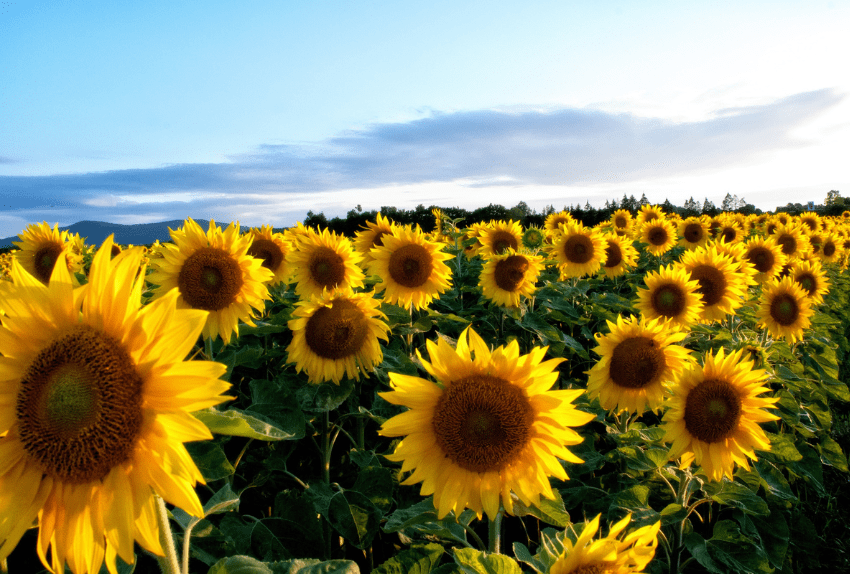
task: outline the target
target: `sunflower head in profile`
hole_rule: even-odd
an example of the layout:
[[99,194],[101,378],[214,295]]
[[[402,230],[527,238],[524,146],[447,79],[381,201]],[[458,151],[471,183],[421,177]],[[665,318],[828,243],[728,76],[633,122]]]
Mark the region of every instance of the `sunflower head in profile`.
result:
[[380,277],[382,281],[375,286],[376,292],[384,292],[384,301],[404,307],[419,309],[427,307],[431,301],[449,289],[451,284],[451,271],[445,261],[453,257],[442,250],[444,245],[428,240],[420,230],[401,227],[396,227],[392,235],[384,236],[383,245],[372,250],[373,261],[369,264],[369,273]]
[[134,540],[153,554],[163,555],[156,515],[157,495],[195,516],[204,517],[204,511],[193,487],[204,480],[183,443],[213,438],[206,426],[189,413],[226,401],[225,365],[206,361],[184,361],[204,327],[207,311],[178,309],[176,289],[142,308],[143,274],[137,277],[142,249],[129,249],[110,259],[111,238],[94,255],[86,287],[74,290],[67,266],[56,265],[46,286],[20,266],[13,267],[13,283],[7,285],[5,295],[17,304],[7,307],[0,329],[0,445],[3,469],[0,480],[0,560],[4,561],[33,522],[38,522],[37,555],[52,572],[64,572],[66,563],[73,572],[98,572],[105,559],[110,572],[116,572],[116,556],[131,565],[134,561]]
[[338,383],[344,378],[359,380],[361,374],[368,376],[381,361],[383,356],[378,339],[387,341],[389,328],[385,322],[386,316],[378,310],[380,301],[372,297],[370,293],[353,293],[350,289],[324,291],[321,296],[298,303],[288,324],[293,334],[293,339],[287,350],[289,363],[295,363],[296,372],[306,371],[311,383],[317,384],[327,381]]
[[26,271],[46,285],[57,261],[63,258],[68,269],[71,273],[72,281],[76,287],[79,283],[74,274],[83,270],[83,257],[78,248],[74,248],[68,231],[59,231],[58,222],[52,229],[45,221],[40,224],[31,224],[19,235],[21,242],[13,242],[19,249],[16,253],[16,258]]
[[509,221],[491,221],[478,237],[481,244],[479,251],[479,255],[486,259],[496,255],[501,255],[511,250],[517,251],[522,244],[522,228],[518,221],[511,220]]
[[759,284],[763,284],[768,282],[778,276],[783,267],[788,261],[787,257],[776,242],[774,238],[770,236],[766,237],[757,236],[747,241],[743,251],[743,258],[746,259],[754,272],[753,279]]
[[532,296],[536,290],[537,279],[544,265],[542,257],[526,253],[509,252],[489,258],[482,267],[479,284],[485,297],[497,306],[518,308],[520,304],[521,298]]
[[358,265],[362,258],[361,254],[354,251],[350,239],[323,228],[321,232],[309,230],[292,244],[292,249],[287,255],[287,263],[292,271],[292,277],[296,282],[296,292],[301,299],[320,296],[325,290],[342,289],[363,287],[364,273]]
[[561,211],[559,212],[552,213],[546,217],[544,224],[544,228],[549,235],[553,236],[560,232],[561,225],[567,225],[575,222],[575,221],[571,214],[567,211]]
[[252,241],[247,253],[251,256],[260,259],[263,267],[270,270],[273,274],[268,285],[275,285],[288,282],[290,274],[289,268],[286,262],[286,256],[291,248],[283,233],[274,232],[271,225],[263,225],[259,228],[253,228],[248,231]]
[[678,239],[675,226],[671,222],[661,218],[656,218],[641,225],[638,240],[646,244],[646,251],[656,256],[660,256],[676,246]]
[[744,283],[743,290],[746,291],[749,286],[758,284],[755,278],[757,273],[756,269],[745,255],[748,246],[743,241],[737,241],[728,243],[721,239],[710,241],[708,245],[716,249],[719,254],[728,257],[734,264],[736,271],[740,273],[740,277]]
[[271,298],[266,285],[273,275],[272,271],[262,266],[262,261],[247,254],[252,240],[250,236],[240,236],[238,223],[231,223],[224,231],[211,220],[207,233],[190,217],[179,230],[170,230],[173,243],[164,245],[161,258],[153,260],[154,272],[148,276],[148,282],[158,286],[153,292],[153,300],[163,297],[174,288],[179,289],[178,307],[208,311],[207,320],[202,333],[204,338],[214,339],[220,336],[227,345],[232,335],[238,335],[239,319],[252,326],[256,310],[264,308],[264,301]]
[[630,211],[623,209],[618,209],[611,216],[610,222],[615,231],[620,231],[627,232],[630,230],[633,220]]
[[635,217],[635,224],[639,230],[645,223],[652,222],[660,219],[662,220],[666,219],[664,212],[660,206],[646,204],[641,207]]
[[383,237],[392,234],[396,224],[378,212],[375,222],[366,222],[365,228],[357,232],[353,242],[355,250],[363,257],[359,265],[366,270],[372,259],[371,250],[376,247],[383,246]]
[[595,536],[599,528],[601,514],[584,525],[579,535],[573,535],[569,528],[565,533],[563,550],[547,574],[638,574],[644,571],[654,557],[658,543],[658,535],[661,525],[660,521],[637,529],[623,535],[626,528],[631,520],[630,514],[612,526],[607,536],[596,539]]
[[673,386],[673,396],[668,402],[669,408],[663,418],[664,440],[671,443],[670,458],[693,458],[696,464],[700,465],[711,480],[720,481],[725,474],[732,481],[735,463],[749,470],[748,459],[756,460],[754,449],[769,451],[770,443],[765,433],[758,424],[779,418],[763,409],[772,407],[779,399],[757,396],[769,390],[764,384],[766,377],[765,371],[753,368],[753,363],[743,357],[744,349],[726,355],[722,349],[716,354],[710,353],[705,356],[703,365],[691,364]]
[[819,262],[815,260],[811,261],[798,260],[791,264],[790,275],[805,291],[814,307],[823,303],[823,298],[829,291],[830,284],[825,272]]
[[701,320],[708,323],[722,320],[729,314],[733,314],[744,302],[744,296],[749,280],[745,274],[739,271],[736,263],[729,257],[719,252],[716,245],[685,252],[682,256],[680,262],[683,267],[699,284],[698,292],[701,296],[704,306],[701,312]]
[[536,252],[544,246],[546,235],[544,230],[535,226],[530,226],[522,232],[522,244],[525,248]]
[[594,274],[599,270],[605,257],[606,241],[600,232],[594,229],[585,227],[581,222],[562,226],[549,250],[558,265],[562,278],[579,277]]
[[480,518],[485,512],[492,520],[503,505],[508,514],[513,512],[512,491],[525,505],[538,505],[541,496],[554,498],[549,475],[565,481],[568,477],[558,459],[581,462],[567,447],[582,442],[582,437],[570,427],[580,426],[593,419],[593,415],[577,410],[572,403],[584,390],[551,390],[558,378],[557,366],[563,359],[543,360],[547,348],[535,347],[526,355],[520,355],[516,340],[492,350],[470,327],[459,336],[456,349],[444,340],[426,342],[431,363],[419,357],[423,367],[437,383],[417,377],[390,373],[392,391],[378,394],[390,403],[406,406],[409,410],[386,421],[379,432],[383,436],[404,437],[389,460],[402,462],[402,472],[413,471],[402,484],[408,485],[422,482],[422,496],[434,495],[434,504],[440,519],[453,510],[458,514],[465,508],[471,508]]
[[597,346],[594,350],[601,358],[589,372],[587,391],[590,399],[599,397],[600,405],[608,411],[641,414],[647,410],[659,410],[664,399],[666,390],[689,361],[688,350],[676,344],[686,337],[685,332],[667,328],[663,320],[631,317],[626,319],[619,315],[616,324],[608,320],[609,334],[596,336]]
[[705,246],[710,235],[707,222],[703,218],[697,217],[689,217],[678,224],[679,245],[683,246],[687,249],[696,249],[694,248]]
[[699,291],[700,285],[697,280],[692,279],[688,271],[678,264],[671,264],[665,267],[660,267],[658,271],[647,273],[644,278],[646,288],[637,290],[638,300],[634,306],[648,319],[660,319],[664,321],[671,327],[679,329],[687,329],[692,325],[699,322],[704,305]]
[[802,339],[805,331],[809,328],[814,311],[811,307],[811,303],[805,290],[789,276],[778,280],[774,280],[764,285],[756,314],[759,324],[766,329],[775,339],[788,338],[792,343]]
[[607,277],[612,278],[623,275],[630,269],[635,268],[638,257],[638,253],[630,240],[612,233],[608,233],[603,235],[606,242],[605,252],[605,256],[601,266],[601,270]]

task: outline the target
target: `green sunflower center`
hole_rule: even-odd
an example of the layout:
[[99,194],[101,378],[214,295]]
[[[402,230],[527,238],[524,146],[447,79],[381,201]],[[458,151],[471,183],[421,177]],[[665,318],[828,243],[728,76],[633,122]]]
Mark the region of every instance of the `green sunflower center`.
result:
[[433,259],[426,247],[416,244],[407,244],[393,251],[389,261],[389,274],[396,283],[409,288],[417,288],[426,283],[430,277],[433,269]]
[[279,245],[268,239],[261,238],[259,239],[254,239],[251,246],[248,250],[248,255],[263,260],[262,266],[273,271],[277,270],[283,262],[285,255]]
[[531,438],[534,419],[534,410],[522,389],[501,378],[485,375],[479,375],[451,382],[441,396],[436,406],[432,424],[438,446],[457,465],[467,470],[480,473],[500,470],[520,456]]
[[670,318],[679,316],[685,310],[686,302],[686,297],[684,292],[677,284],[666,284],[656,289],[652,296],[651,302],[652,308],[659,315]]
[[40,463],[45,473],[68,483],[79,484],[101,479],[114,467],[130,458],[142,424],[142,381],[132,360],[119,341],[89,326],[77,326],[42,349],[28,367],[22,379],[16,407],[20,439],[26,451]]
[[726,293],[727,285],[726,279],[724,273],[715,267],[710,265],[699,265],[690,271],[692,278],[697,280],[700,286],[697,290],[701,295],[705,306],[709,307],[720,302]]
[[543,245],[543,236],[541,232],[536,229],[532,228],[525,231],[523,235],[523,243],[526,247],[533,248],[537,248]]
[[632,337],[624,340],[617,345],[613,352],[609,367],[610,377],[617,386],[630,389],[641,389],[649,385],[662,374],[666,366],[665,354],[657,342],[650,338],[644,337]]
[[307,345],[316,354],[323,358],[332,360],[343,359],[357,354],[363,346],[369,333],[368,319],[361,309],[354,303],[346,299],[337,299],[332,302],[332,306],[320,307],[309,319],[306,326],[305,335]]
[[564,245],[563,252],[568,261],[573,263],[580,264],[586,263],[592,259],[594,251],[593,244],[590,238],[584,235],[571,235],[566,241]]
[[243,285],[242,272],[238,263],[228,251],[218,248],[206,247],[197,250],[184,261],[178,276],[178,286],[181,294],[186,303],[193,308],[211,311],[217,311],[225,308],[232,304]]
[[513,292],[519,290],[524,281],[525,275],[529,267],[528,259],[520,255],[511,255],[505,259],[497,262],[494,275],[495,282],[498,287],[504,291]]
[[34,256],[34,267],[35,275],[42,283],[47,284],[49,280],[56,262],[64,249],[61,243],[51,242],[44,245],[37,250]]
[[770,305],[770,315],[773,320],[783,326],[793,325],[796,321],[799,315],[799,307],[795,298],[789,294],[784,293],[774,297]]
[[710,379],[701,382],[689,392],[686,400],[684,420],[687,431],[695,438],[707,443],[714,443],[725,439],[737,426],[740,418],[742,405],[740,396],[734,387],[727,381],[720,379]]

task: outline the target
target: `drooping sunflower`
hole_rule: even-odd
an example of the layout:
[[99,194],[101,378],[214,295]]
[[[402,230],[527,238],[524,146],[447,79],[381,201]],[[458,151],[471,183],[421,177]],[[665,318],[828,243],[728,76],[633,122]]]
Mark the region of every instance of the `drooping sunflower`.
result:
[[791,266],[790,274],[796,282],[800,284],[806,292],[813,306],[820,305],[823,301],[823,297],[828,293],[830,284],[821,264],[817,261],[796,261]]
[[359,262],[362,268],[367,269],[372,259],[371,250],[375,247],[382,246],[384,235],[391,235],[396,224],[378,212],[375,222],[366,222],[365,228],[355,234],[354,245],[355,250],[362,255],[363,259]]
[[408,485],[423,482],[420,493],[424,496],[432,494],[439,519],[453,510],[458,514],[465,508],[471,508],[480,517],[485,513],[493,520],[502,505],[509,514],[513,512],[512,491],[525,505],[538,505],[541,496],[554,498],[549,475],[565,481],[568,477],[558,459],[574,462],[581,461],[565,447],[582,442],[581,436],[571,428],[593,420],[593,415],[578,410],[571,404],[584,390],[550,390],[558,378],[557,366],[563,359],[543,360],[547,348],[534,347],[528,355],[520,355],[516,341],[491,350],[470,327],[459,336],[456,350],[444,340],[426,342],[431,363],[420,358],[424,369],[438,382],[432,382],[418,377],[390,373],[392,391],[378,394],[391,403],[406,406],[409,410],[386,421],[379,432],[383,436],[404,437],[389,460],[402,462],[402,472],[414,471],[402,483]]
[[375,286],[375,292],[384,292],[384,301],[409,308],[422,309],[448,289],[451,284],[451,270],[444,262],[452,257],[442,250],[444,245],[428,240],[419,229],[397,227],[392,234],[383,236],[383,245],[372,249],[373,260],[369,266],[369,273],[380,277],[382,281]]
[[788,338],[792,343],[802,339],[805,330],[809,328],[814,311],[805,290],[789,276],[778,280],[774,280],[764,285],[756,316],[759,320],[759,325],[764,326],[775,339]]
[[560,271],[562,278],[580,277],[597,273],[605,257],[606,241],[600,232],[594,229],[585,227],[582,223],[578,222],[562,226],[554,242],[549,248],[551,254],[555,259]]
[[310,230],[293,244],[293,248],[287,255],[287,263],[292,271],[292,276],[296,283],[296,292],[300,298],[306,300],[312,297],[318,297],[326,290],[363,287],[364,273],[358,266],[362,258],[361,254],[354,251],[350,239],[323,228],[321,232]]
[[742,305],[744,301],[743,297],[748,283],[745,275],[737,270],[737,265],[731,258],[718,252],[715,246],[685,252],[682,256],[680,263],[700,285],[698,291],[702,298],[704,306],[700,314],[701,321],[709,323],[722,320],[727,314],[731,314]]
[[665,431],[664,441],[671,442],[670,458],[677,458],[684,455],[693,456],[694,461],[701,466],[711,480],[720,481],[725,474],[732,481],[735,463],[749,470],[748,459],[756,460],[754,449],[770,451],[770,443],[764,431],[758,424],[779,418],[763,409],[772,407],[779,399],[757,396],[769,390],[764,384],[766,377],[765,371],[753,368],[753,363],[743,358],[744,349],[727,354],[721,349],[716,355],[710,352],[704,356],[704,365],[691,364],[673,386],[673,397],[668,401],[669,408],[663,417],[662,426]]
[[58,223],[51,228],[45,221],[40,224],[31,224],[20,234],[21,242],[13,242],[19,249],[15,255],[18,262],[31,274],[46,284],[50,277],[55,264],[63,255],[75,286],[80,285],[74,274],[83,270],[83,258],[78,249],[74,249],[71,243],[68,231],[59,231]]
[[643,224],[640,229],[639,241],[647,244],[646,250],[653,255],[660,256],[676,246],[678,239],[676,232],[676,227],[670,222],[665,219],[657,218]]
[[688,350],[676,344],[686,337],[686,332],[668,329],[661,319],[647,320],[643,317],[632,317],[625,319],[620,315],[615,323],[608,321],[609,334],[596,336],[597,346],[594,350],[601,358],[589,372],[587,391],[590,399],[598,397],[602,408],[618,413],[624,411],[641,414],[647,410],[659,410],[668,387],[689,361]]
[[700,286],[699,282],[691,277],[688,271],[678,264],[671,264],[665,267],[660,267],[658,271],[647,273],[644,278],[646,289],[638,289],[638,301],[634,306],[648,319],[655,319],[660,318],[676,328],[681,329],[686,329],[699,321],[704,305],[699,290]]
[[548,574],[635,574],[643,572],[654,557],[658,543],[658,535],[661,525],[660,521],[637,529],[621,537],[631,519],[630,514],[612,526],[607,536],[594,539],[599,527],[601,514],[589,522],[584,524],[582,531],[574,543],[569,531],[565,533],[563,551],[549,570]]
[[510,250],[518,250],[522,243],[522,228],[518,221],[511,220],[509,221],[492,221],[484,229],[478,238],[482,246],[479,249],[479,255],[486,259],[490,258],[494,255],[500,255]]
[[240,236],[238,223],[231,223],[224,231],[211,219],[207,233],[192,219],[188,218],[184,223],[184,227],[170,232],[173,243],[165,244],[161,257],[152,261],[155,271],[148,276],[148,281],[158,286],[153,293],[153,300],[163,297],[172,289],[177,288],[179,293],[177,301],[178,308],[189,308],[209,311],[202,334],[204,338],[214,339],[219,336],[228,344],[232,335],[238,335],[238,324],[240,320],[252,326],[256,310],[264,308],[264,301],[271,298],[266,284],[274,275],[272,271],[262,266],[262,261],[247,254],[251,243],[251,236]]
[[606,242],[605,252],[605,256],[601,266],[601,270],[608,277],[612,278],[620,276],[636,266],[638,254],[631,241],[612,233],[608,233],[603,236]]
[[383,359],[379,338],[387,342],[389,329],[385,321],[386,317],[378,308],[380,301],[373,298],[371,293],[354,293],[349,289],[337,289],[298,303],[288,324],[293,334],[293,339],[287,350],[289,363],[295,363],[296,372],[306,371],[310,383],[318,384],[327,381],[340,382],[344,376],[359,381],[361,373],[366,377]]
[[519,253],[512,251],[488,259],[482,267],[479,284],[485,297],[496,305],[506,307],[519,307],[522,296],[529,297],[533,295],[536,290],[537,279],[544,266],[542,257],[524,253]]
[[275,285],[288,282],[290,275],[290,271],[286,261],[286,255],[292,249],[282,232],[274,232],[271,225],[263,225],[259,228],[253,228],[249,230],[252,241],[247,253],[251,256],[260,259],[263,267],[270,270],[273,274],[268,285]]
[[755,237],[746,242],[743,254],[744,258],[749,262],[755,272],[753,279],[759,284],[763,284],[768,282],[777,277],[779,273],[787,262],[787,257],[782,251],[773,237]]
[[220,379],[226,372],[225,365],[206,361],[184,361],[204,327],[207,311],[178,309],[176,289],[142,308],[143,274],[137,278],[142,249],[128,249],[110,261],[111,237],[94,256],[87,286],[75,290],[66,266],[55,266],[47,287],[20,266],[15,266],[0,333],[0,515],[0,561],[5,559],[36,520],[39,526],[37,552],[44,565],[55,572],[64,572],[66,563],[75,573],[97,573],[105,559],[110,572],[116,572],[116,555],[129,564],[134,563],[134,540],[151,553],[163,555],[157,519],[157,495],[197,517],[205,515],[193,485],[204,481],[183,443],[212,438],[208,428],[189,413],[224,402],[230,384]]
[[680,237],[679,244],[689,249],[705,246],[709,237],[708,225],[703,218],[695,217],[689,217],[681,222],[678,227],[678,234]]

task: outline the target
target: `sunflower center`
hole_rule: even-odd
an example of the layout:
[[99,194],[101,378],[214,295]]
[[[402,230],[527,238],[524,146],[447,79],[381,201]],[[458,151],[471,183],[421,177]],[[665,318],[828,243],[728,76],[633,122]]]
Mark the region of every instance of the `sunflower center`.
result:
[[816,289],[816,282],[814,277],[811,274],[805,273],[800,275],[795,278],[796,282],[802,286],[810,295],[814,293]]
[[679,286],[673,284],[669,284],[656,289],[652,298],[652,307],[654,311],[660,315],[667,317],[677,317],[685,308],[685,294]]
[[787,255],[792,255],[797,249],[797,241],[792,234],[782,234],[777,238],[777,242],[781,247],[782,252]]
[[534,229],[529,229],[524,233],[523,238],[523,243],[527,246],[532,248],[539,247],[543,242],[543,236],[538,230]]
[[647,386],[658,376],[662,373],[666,365],[664,352],[653,339],[642,337],[631,337],[618,344],[614,349],[610,363],[610,374],[611,378],[617,386],[632,389],[641,389]]
[[117,256],[122,251],[119,245],[113,243],[110,250],[111,254],[111,257]]
[[609,241],[605,251],[606,253],[606,259],[603,266],[607,268],[614,268],[622,262],[623,258],[621,249],[618,245]]
[[775,258],[771,250],[764,247],[756,247],[748,252],[747,257],[753,266],[761,273],[765,273],[773,269],[775,262]]
[[741,399],[738,393],[730,383],[721,379],[709,379],[700,383],[689,392],[686,401],[684,419],[687,431],[694,437],[706,443],[714,443],[725,439],[737,426],[741,413]]
[[690,271],[692,278],[698,280],[700,287],[696,290],[701,294],[705,306],[709,307],[718,303],[723,297],[725,293],[727,285],[724,275],[719,269],[709,265],[699,265]]
[[836,246],[833,242],[829,241],[823,247],[823,255],[827,257],[833,256],[836,250]]
[[720,232],[720,236],[723,241],[730,243],[734,241],[737,236],[737,231],[732,227],[724,227]]
[[34,258],[34,266],[35,274],[39,280],[46,284],[48,283],[53,269],[56,262],[63,250],[62,244],[52,242],[43,246],[36,251]]
[[186,303],[193,308],[211,311],[217,311],[227,307],[234,301],[243,284],[242,273],[240,266],[230,253],[223,249],[208,247],[197,250],[185,260],[178,276],[178,285],[180,292]]
[[267,239],[261,238],[259,239],[254,239],[251,246],[246,253],[251,256],[263,260],[262,266],[275,272],[284,260],[284,254],[280,247],[274,241]]
[[311,279],[317,284],[322,287],[332,288],[344,281],[345,277],[345,264],[343,258],[333,250],[325,246],[319,246],[313,250],[308,263]]
[[776,296],[771,303],[770,308],[770,316],[778,323],[783,326],[788,326],[794,324],[799,314],[798,304],[794,297],[786,293]]
[[433,266],[432,256],[425,247],[417,244],[409,244],[396,249],[392,254],[389,261],[389,273],[395,282],[405,287],[416,288],[426,283],[431,275]]
[[378,230],[375,234],[372,239],[371,246],[373,248],[379,246],[383,246],[383,237],[389,233],[384,230]]
[[369,330],[367,318],[357,305],[346,299],[333,300],[332,306],[323,307],[317,310],[307,322],[305,336],[308,347],[316,354],[323,358],[333,360],[346,358],[356,354],[362,347],[367,337]]
[[531,437],[534,418],[534,410],[522,389],[501,378],[485,375],[478,375],[452,382],[442,394],[436,406],[432,423],[437,443],[446,456],[459,466],[467,470],[480,473],[500,470],[514,461],[521,454]]
[[623,216],[619,216],[615,218],[614,222],[616,227],[625,228],[627,225],[627,221],[625,217]]
[[579,264],[584,264],[592,259],[594,250],[592,242],[589,237],[582,235],[571,235],[565,243],[563,252],[568,261]]
[[512,255],[497,263],[494,276],[496,285],[502,290],[510,292],[514,292],[518,290],[522,284],[526,273],[529,267],[528,259],[520,255]]
[[821,237],[816,235],[810,236],[810,243],[812,247],[813,252],[816,253],[820,250],[823,241]]
[[28,367],[22,379],[16,407],[21,442],[28,453],[40,463],[45,473],[69,483],[80,484],[104,478],[113,467],[126,461],[131,455],[142,424],[142,381],[130,356],[117,340],[89,326],[76,327],[42,349]]
[[571,571],[571,574],[606,574],[611,571],[606,567],[604,563],[592,563],[583,565]]
[[690,223],[685,226],[683,231],[683,235],[688,243],[696,243],[702,240],[704,236],[704,231],[702,226],[696,223]]
[[650,222],[655,220],[658,219],[658,215],[656,213],[652,212],[647,212],[644,219],[645,222]]
[[515,237],[510,233],[499,230],[493,233],[492,238],[493,251],[497,254],[502,254],[509,249],[517,249],[518,243]]
[[660,226],[656,226],[651,229],[648,234],[648,239],[650,244],[655,246],[659,246],[663,245],[667,242],[668,238],[668,233],[664,228]]

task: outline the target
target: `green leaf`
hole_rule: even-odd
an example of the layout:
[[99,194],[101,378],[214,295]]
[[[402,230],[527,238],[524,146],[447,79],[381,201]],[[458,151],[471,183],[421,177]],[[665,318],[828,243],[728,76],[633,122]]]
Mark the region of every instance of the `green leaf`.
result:
[[187,450],[206,481],[213,481],[225,478],[233,474],[236,471],[227,458],[224,452],[218,444],[208,441],[184,443]]
[[[324,550],[323,521],[318,515],[313,499],[305,493],[289,490],[280,492],[275,496],[273,516],[282,520],[282,533],[278,537],[282,544],[287,548],[292,550],[293,555],[302,556],[320,556]],[[328,504],[323,504],[325,514]]]
[[284,324],[274,324],[257,320],[253,320],[255,326],[245,325],[240,325],[239,330],[239,336],[249,335],[262,336],[284,332],[289,330],[288,326]]
[[220,411],[209,409],[192,413],[195,417],[202,422],[214,433],[233,436],[240,436],[267,441],[283,440],[294,438],[292,434],[280,429],[260,415],[253,416],[232,407],[225,411]]
[[428,574],[438,565],[444,552],[443,546],[436,543],[430,543],[425,545],[415,546],[400,552],[386,561],[373,571],[377,574]]
[[650,490],[648,486],[641,484],[636,484],[630,488],[621,491],[612,497],[611,508],[622,508],[631,511],[645,509],[648,505],[648,499]]
[[768,432],[766,433],[771,443],[770,453],[778,462],[791,462],[801,460],[803,456],[794,445],[793,438],[785,434],[775,434]]
[[729,520],[720,520],[715,524],[712,538],[707,543],[709,551],[714,560],[723,564],[737,572],[747,573],[754,572],[763,572],[767,574],[773,572],[766,553],[754,540],[744,535],[736,522]]
[[819,454],[811,447],[804,443],[799,443],[798,448],[802,455],[802,459],[788,465],[789,469],[796,474],[803,477],[810,485],[811,483],[821,495],[825,495],[826,491],[823,485],[823,469]]
[[681,522],[687,517],[688,511],[685,507],[677,503],[669,503],[660,513],[662,526],[666,526],[670,524]]
[[828,435],[823,435],[821,439],[818,449],[820,453],[823,463],[834,467],[848,473],[848,468],[847,459],[840,446],[837,442]]
[[545,573],[549,571],[549,568],[544,564],[533,556],[525,545],[519,542],[514,542],[513,545],[514,555],[516,559],[532,567],[536,572]]
[[722,504],[738,508],[749,514],[768,515],[769,511],[767,504],[764,500],[745,486],[728,480],[724,480],[719,491],[711,496],[712,500]]
[[302,409],[309,412],[318,413],[334,410],[342,404],[354,389],[354,383],[350,379],[345,378],[338,384],[331,382],[326,382],[316,385],[312,384],[308,384],[299,388],[296,394],[297,399]]
[[204,505],[204,510],[205,516],[227,512],[234,510],[238,507],[240,500],[239,495],[233,491],[229,483],[225,483],[223,487],[216,492]]
[[557,490],[554,489],[555,499],[540,498],[539,505],[527,507],[518,499],[513,502],[515,516],[523,516],[530,515],[538,518],[548,524],[562,528],[566,527],[570,522],[570,518],[560,494]]
[[269,566],[249,556],[238,556],[238,555],[221,559],[212,566],[207,574],[274,574]]
[[397,510],[392,513],[382,528],[385,533],[394,533],[414,525],[419,524],[436,521],[436,510],[433,504],[433,496],[428,498],[409,507]]
[[454,551],[454,556],[456,563],[462,567],[465,572],[477,574],[521,574],[521,569],[517,562],[508,556],[499,554],[491,554],[470,548],[456,549]]
[[797,497],[791,490],[790,486],[787,480],[780,470],[772,463],[766,460],[760,458],[755,463],[755,467],[761,479],[761,484],[766,492],[783,500],[796,501]]
[[750,516],[738,512],[735,517],[741,525],[742,531],[750,537],[757,536],[772,565],[777,568],[782,568],[791,536],[787,522],[779,509],[773,508],[769,517]]
[[268,565],[271,569],[272,574],[360,574],[360,571],[356,563],[348,560],[337,560],[321,561],[317,559],[293,559],[268,563]]
[[709,553],[706,541],[702,536],[694,532],[690,532],[684,538],[684,543],[691,555],[695,558],[697,562],[710,572],[714,574],[727,574],[725,569],[721,569],[719,565],[715,562]]
[[377,466],[370,466],[362,468],[358,474],[357,479],[351,490],[359,492],[365,496],[380,510],[382,514],[387,512],[393,504],[393,498],[392,498],[394,486],[393,471],[390,469]]
[[338,532],[350,543],[357,548],[364,549],[370,546],[372,540],[379,529],[382,512],[364,495],[359,492],[350,490],[336,493],[329,502],[328,513],[328,520],[333,527]]

